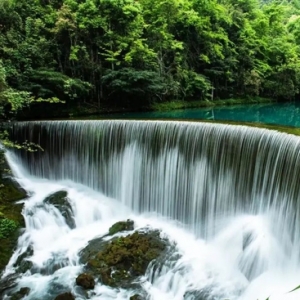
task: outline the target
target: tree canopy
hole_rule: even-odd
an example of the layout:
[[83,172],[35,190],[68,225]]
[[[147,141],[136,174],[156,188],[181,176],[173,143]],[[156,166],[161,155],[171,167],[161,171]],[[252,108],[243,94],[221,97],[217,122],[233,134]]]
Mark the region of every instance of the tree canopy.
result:
[[111,106],[142,106],[154,101],[207,99],[211,97],[220,98],[260,96],[287,100],[295,98],[299,94],[300,78],[300,6],[298,1],[218,0],[18,0],[2,0],[0,4],[0,106],[10,105],[14,109],[31,101],[64,101],[68,103],[87,103],[98,107],[102,103]]

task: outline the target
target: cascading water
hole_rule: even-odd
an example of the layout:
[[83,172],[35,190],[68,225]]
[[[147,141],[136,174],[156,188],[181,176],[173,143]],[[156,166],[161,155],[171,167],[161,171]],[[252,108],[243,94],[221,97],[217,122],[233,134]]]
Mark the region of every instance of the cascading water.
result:
[[[300,173],[300,139],[294,136],[261,129],[238,126],[184,122],[130,121],[52,121],[48,122],[24,122],[14,124],[11,131],[12,139],[20,142],[26,140],[39,144],[45,150],[36,152],[15,151],[7,153],[7,158],[19,182],[32,195],[25,201],[24,212],[26,230],[19,240],[19,245],[6,270],[4,276],[12,272],[16,258],[31,245],[35,252],[30,259],[34,264],[36,272],[27,272],[19,282],[18,288],[24,286],[31,288],[31,293],[26,299],[52,299],[64,286],[77,293],[73,280],[81,269],[78,259],[78,253],[92,238],[105,234],[110,225],[125,218],[134,219],[138,227],[150,226],[161,229],[166,236],[177,245],[176,262],[172,256],[162,268],[149,268],[143,280],[143,288],[153,300],[183,299],[190,300],[264,300],[271,295],[270,300],[299,299],[300,292],[287,293],[300,284],[300,210],[298,203],[300,194],[298,180]],[[74,213],[75,229],[70,229],[56,208],[43,202],[48,195],[59,190],[66,190]],[[90,299],[128,299],[135,292],[108,288],[99,283]]]

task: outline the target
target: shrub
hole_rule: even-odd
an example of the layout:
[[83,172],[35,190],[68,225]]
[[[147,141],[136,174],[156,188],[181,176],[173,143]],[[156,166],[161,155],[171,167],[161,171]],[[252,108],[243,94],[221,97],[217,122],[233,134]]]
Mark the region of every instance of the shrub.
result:
[[12,234],[13,234],[18,227],[17,223],[15,221],[5,218],[1,219],[0,220],[0,239],[7,238]]

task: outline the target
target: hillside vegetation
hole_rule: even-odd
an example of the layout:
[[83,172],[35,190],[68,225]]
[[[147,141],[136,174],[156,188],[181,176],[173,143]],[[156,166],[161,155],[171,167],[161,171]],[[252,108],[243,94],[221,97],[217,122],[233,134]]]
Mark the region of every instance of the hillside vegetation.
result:
[[34,102],[55,102],[64,101],[68,105],[80,104],[92,107],[123,107],[136,108],[145,107],[152,103],[160,103],[177,100],[226,99],[230,98],[263,97],[286,100],[294,99],[299,94],[300,78],[300,19],[298,2],[278,1],[260,2],[256,0],[77,0],[1,0],[0,8],[0,105],[15,109],[22,105]]

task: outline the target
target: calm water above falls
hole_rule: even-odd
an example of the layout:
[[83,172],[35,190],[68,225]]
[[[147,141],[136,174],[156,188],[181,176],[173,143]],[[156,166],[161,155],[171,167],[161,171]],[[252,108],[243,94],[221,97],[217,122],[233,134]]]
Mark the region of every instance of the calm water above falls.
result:
[[[53,300],[58,285],[77,293],[73,280],[83,267],[78,261],[78,251],[84,247],[89,239],[105,233],[110,225],[125,218],[135,219],[138,228],[147,225],[159,229],[177,244],[180,257],[175,265],[167,262],[165,267],[153,275],[152,269],[148,270],[142,285],[148,296],[147,300],[203,300],[192,293],[205,291],[205,300],[264,300],[271,295],[270,300],[299,300],[300,292],[286,293],[300,284],[300,208],[298,204],[300,197],[299,183],[300,173],[300,138],[268,130],[238,126],[184,122],[142,121],[71,121],[25,122],[15,124],[12,131],[13,138],[17,140],[26,139],[40,144],[46,151],[33,153],[23,152],[8,153],[7,157],[19,181],[32,195],[25,203],[24,214],[27,226],[26,231],[19,241],[19,246],[6,271],[13,272],[12,266],[17,257],[31,244],[35,251],[30,259],[37,270],[48,268],[49,264],[64,260],[64,265],[46,276],[35,272],[25,274],[20,281],[18,288],[23,286],[32,288],[28,300]],[[57,210],[43,204],[45,196],[62,189],[67,191],[73,208],[76,228],[68,228]],[[91,300],[127,300],[135,292],[108,288],[98,283]],[[77,294],[77,300],[84,299]]]
[[180,110],[176,110],[165,112],[153,112],[133,113],[129,113],[108,115],[108,117],[114,118],[137,119],[171,119],[202,120],[228,121],[245,122],[252,122],[296,127],[300,127],[300,104],[290,103],[276,103],[272,104],[266,104],[223,106],[211,108],[188,109]]

